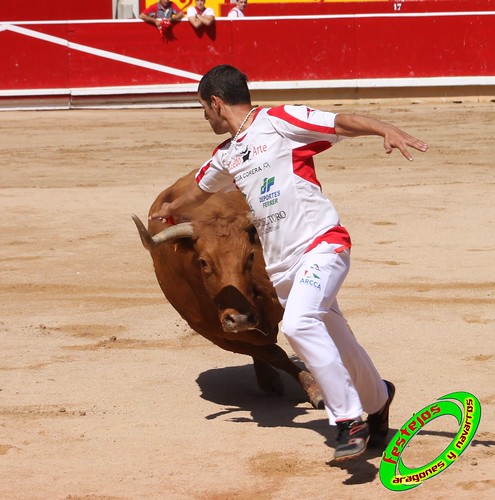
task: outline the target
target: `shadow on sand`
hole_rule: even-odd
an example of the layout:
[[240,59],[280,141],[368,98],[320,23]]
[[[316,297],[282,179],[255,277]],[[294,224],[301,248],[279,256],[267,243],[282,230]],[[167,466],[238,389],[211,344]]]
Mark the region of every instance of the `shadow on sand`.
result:
[[[324,443],[330,448],[334,448],[336,431],[334,427],[329,427],[326,411],[313,409],[308,401],[305,393],[295,380],[287,374],[280,372],[285,388],[284,396],[267,395],[258,388],[252,365],[237,366],[213,369],[201,373],[196,380],[201,391],[201,397],[222,407],[219,411],[206,416],[208,420],[223,417],[234,423],[243,423],[250,422],[262,427],[275,427],[302,428],[315,432],[322,436]],[[345,484],[356,484],[372,482],[378,474],[378,469],[370,460],[380,456],[382,450],[367,450],[365,454],[357,460],[341,463],[335,463],[330,460],[326,463],[332,467],[338,467],[349,472],[349,477],[345,480]],[[315,417],[308,421],[301,422],[299,417],[310,414]],[[329,448],[329,460],[333,454],[333,450]]]

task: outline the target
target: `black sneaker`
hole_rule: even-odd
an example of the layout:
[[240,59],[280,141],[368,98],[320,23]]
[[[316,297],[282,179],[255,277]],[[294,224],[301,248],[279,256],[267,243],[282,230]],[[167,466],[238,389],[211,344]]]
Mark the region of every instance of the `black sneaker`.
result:
[[369,443],[369,447],[374,448],[385,447],[389,428],[389,409],[395,394],[395,387],[390,381],[384,381],[387,387],[388,395],[388,399],[382,409],[376,413],[369,415],[367,420],[369,425],[370,438]]
[[346,420],[337,422],[338,435],[337,438],[338,443],[335,449],[334,456],[334,460],[341,461],[357,457],[365,452],[369,436],[369,431],[367,422],[364,422],[360,419],[356,420]]

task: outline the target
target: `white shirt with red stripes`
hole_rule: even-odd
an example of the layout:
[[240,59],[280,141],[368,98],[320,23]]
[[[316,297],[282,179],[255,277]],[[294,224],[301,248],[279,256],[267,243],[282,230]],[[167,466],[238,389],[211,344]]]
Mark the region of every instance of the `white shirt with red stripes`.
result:
[[241,10],[236,7],[234,7],[234,8],[230,10],[227,16],[229,18],[241,18],[245,17],[245,14]]
[[209,7],[207,7],[201,12],[197,7],[193,6],[192,6],[187,9],[186,16],[187,18],[191,17],[195,17],[196,13],[205,16],[210,16],[215,17],[215,13],[213,9]]
[[257,108],[253,122],[237,139],[234,145],[229,139],[216,148],[211,159],[202,166],[196,175],[198,186],[207,193],[238,188],[244,195],[253,213],[254,220],[262,245],[268,274],[274,279],[277,273],[283,273],[295,264],[303,254],[321,241],[342,244],[342,249],[350,247],[350,239],[346,230],[340,226],[339,215],[331,202],[323,193],[315,171],[313,156],[329,148],[344,137],[336,136],[334,126],[336,114],[317,110],[301,105],[287,105],[271,108]]

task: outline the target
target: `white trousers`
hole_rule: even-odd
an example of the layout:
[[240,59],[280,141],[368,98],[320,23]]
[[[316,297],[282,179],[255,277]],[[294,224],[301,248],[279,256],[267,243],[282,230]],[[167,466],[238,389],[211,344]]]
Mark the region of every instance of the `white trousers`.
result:
[[339,309],[336,296],[349,270],[350,262],[350,251],[334,252],[340,246],[323,242],[302,257],[298,263],[282,276],[277,276],[274,283],[279,299],[285,310],[282,322],[282,329],[296,355],[301,359],[312,374],[321,390],[330,424],[334,425],[336,421],[361,417],[363,412],[374,413],[382,408],[388,397],[386,386],[368,355],[356,339]]

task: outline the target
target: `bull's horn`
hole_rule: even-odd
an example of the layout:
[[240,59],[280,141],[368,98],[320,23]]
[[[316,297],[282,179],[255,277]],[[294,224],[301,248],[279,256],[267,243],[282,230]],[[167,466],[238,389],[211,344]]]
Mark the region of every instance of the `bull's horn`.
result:
[[189,222],[184,222],[167,228],[158,233],[152,237],[153,243],[157,245],[167,241],[183,238],[189,237],[189,238],[193,237],[194,233],[192,224]]
[[133,214],[132,218],[136,226],[140,236],[143,246],[149,251],[154,244],[154,243],[151,235],[137,215]]
[[193,236],[193,231],[192,224],[188,222],[175,225],[167,228],[153,236],[149,232],[137,215],[133,214],[132,218],[138,230],[143,246],[148,250],[164,242],[175,239]]

